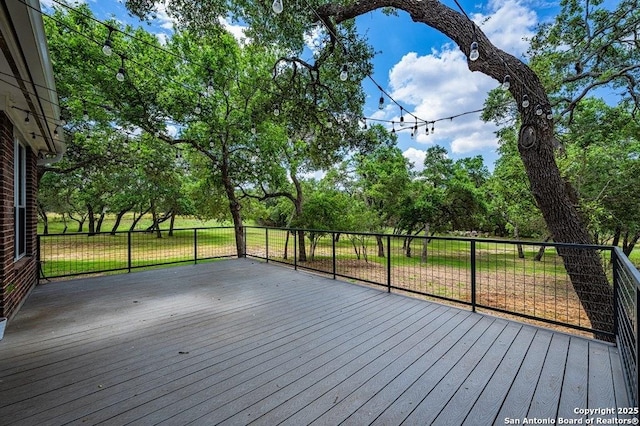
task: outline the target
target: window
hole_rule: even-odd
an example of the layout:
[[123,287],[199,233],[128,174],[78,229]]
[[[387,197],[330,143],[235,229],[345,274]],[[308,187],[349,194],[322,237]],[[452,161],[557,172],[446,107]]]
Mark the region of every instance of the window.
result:
[[14,142],[14,212],[15,234],[15,261],[25,256],[26,252],[26,243],[27,239],[26,232],[26,148],[16,139]]

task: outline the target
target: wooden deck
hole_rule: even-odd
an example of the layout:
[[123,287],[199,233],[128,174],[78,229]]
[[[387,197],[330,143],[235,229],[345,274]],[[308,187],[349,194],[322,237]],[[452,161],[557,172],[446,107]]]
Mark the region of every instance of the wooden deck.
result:
[[[0,425],[127,424],[240,424],[457,425],[521,424],[526,419],[580,419],[575,409],[609,409],[629,405],[616,347],[595,341],[347,283],[244,259],[41,285],[37,287],[0,342]],[[593,415],[588,417],[608,418],[616,415]]]

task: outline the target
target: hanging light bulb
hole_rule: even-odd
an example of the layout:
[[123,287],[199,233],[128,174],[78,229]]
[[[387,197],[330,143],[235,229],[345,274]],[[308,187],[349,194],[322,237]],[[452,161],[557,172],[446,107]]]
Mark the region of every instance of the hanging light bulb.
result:
[[431,123],[431,133],[433,134],[435,130],[435,121]]
[[364,130],[367,130],[368,128],[367,122],[366,119],[363,119],[364,123]]
[[102,50],[103,54],[107,56],[111,56],[113,52],[112,47],[111,36],[114,28],[108,27],[109,31],[108,36],[104,43]]
[[29,111],[27,111],[26,114],[25,121],[24,119],[25,124],[28,124],[30,121]]
[[478,42],[474,40],[471,44],[470,49],[469,59],[472,61],[476,61],[479,57],[478,44]]
[[342,70],[339,77],[341,81],[346,81],[348,78],[348,68],[346,64],[344,64],[342,68]]
[[400,126],[403,127],[404,127],[405,123],[404,120],[403,111],[403,107],[400,107]]
[[251,132],[254,136],[255,134],[256,136],[257,130],[255,126],[254,124],[251,128]]
[[390,133],[395,134],[396,132],[395,127],[395,123],[396,122],[392,121],[392,132]]
[[529,99],[527,94],[523,95],[522,102],[521,104],[523,108],[528,108],[530,104]]
[[552,120],[553,118],[553,114],[551,110],[550,109],[547,113],[546,117],[548,120]]
[[200,102],[199,101],[194,109],[194,113],[197,115],[201,114],[202,110]]
[[429,126],[428,128],[429,123],[425,123],[425,131],[426,135],[429,135]]
[[379,99],[378,109],[381,110],[385,109],[384,108],[384,97],[381,92],[381,95]]
[[32,132],[31,135],[32,135],[32,139],[36,139],[36,135],[35,132]]
[[121,56],[121,66],[118,71],[116,75],[116,79],[120,82],[123,82],[125,79],[124,59],[124,58],[125,57]]
[[276,105],[274,108],[273,113],[275,116],[279,116],[280,115],[280,111],[278,106]]
[[508,90],[510,87],[510,77],[507,73],[504,78],[503,80],[502,87],[504,90]]
[[213,84],[213,80],[211,76],[210,75],[208,82],[207,88],[206,90],[208,95],[213,95],[215,90]]
[[88,112],[85,107],[85,109],[83,111],[83,115],[82,117],[84,121],[88,121],[89,120],[89,116]]
[[536,105],[535,112],[536,115],[541,116],[543,114],[543,110],[540,104]]
[[59,132],[58,131],[59,126],[56,126],[53,133],[54,133],[54,136],[58,136]]
[[157,130],[155,130],[154,133],[154,137],[157,138],[160,136],[160,132]]
[[273,4],[272,5],[272,9],[274,13],[278,14],[282,13],[284,8],[283,1],[284,0],[274,0]]

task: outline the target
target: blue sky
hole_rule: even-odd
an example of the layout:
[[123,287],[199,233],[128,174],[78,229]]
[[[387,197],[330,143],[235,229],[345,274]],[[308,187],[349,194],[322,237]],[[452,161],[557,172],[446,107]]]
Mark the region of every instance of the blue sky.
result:
[[[377,54],[374,59],[374,80],[408,111],[426,120],[435,120],[482,108],[487,93],[500,84],[480,73],[473,73],[468,70],[465,57],[447,37],[423,24],[415,23],[402,11],[396,16],[388,16],[377,11],[358,18],[358,29],[367,36]],[[470,17],[480,26],[496,46],[518,57],[525,57],[528,41],[539,23],[552,19],[557,12],[557,5],[539,0],[493,0],[476,2],[460,0],[460,3]],[[481,154],[490,170],[496,158],[497,141],[494,134],[496,128],[490,123],[483,123],[477,113],[462,117],[435,123],[435,134],[426,135],[423,128],[413,140],[408,130],[398,132],[399,146],[407,157],[420,169],[426,149],[437,144],[445,147],[453,159]],[[143,26],[148,30],[160,34],[170,34],[172,26],[171,19],[160,9],[158,19],[150,26],[139,22],[128,14],[120,0],[88,0],[89,5],[99,19],[113,17],[125,23]],[[384,110],[378,110],[379,89],[366,79],[363,85],[368,97],[365,107],[365,116],[398,122],[400,114],[399,108],[387,100]],[[242,31],[240,27],[228,25],[231,31],[241,37]],[[444,0],[447,5],[457,8],[453,0]],[[41,0],[44,7],[51,5],[52,0]]]

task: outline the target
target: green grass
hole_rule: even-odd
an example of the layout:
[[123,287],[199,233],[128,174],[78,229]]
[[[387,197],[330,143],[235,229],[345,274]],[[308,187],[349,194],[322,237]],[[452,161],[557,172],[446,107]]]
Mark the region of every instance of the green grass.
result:
[[[182,216],[178,216],[175,221],[174,228],[214,227],[219,226],[230,226],[231,223],[212,220],[203,221],[194,217]],[[49,214],[49,233],[53,234],[58,233],[63,233],[65,225],[60,215],[54,214]],[[115,216],[111,214],[106,215],[101,228],[101,232],[110,232],[115,224]],[[127,213],[123,218],[118,228],[118,231],[128,231],[133,221],[133,213]],[[135,230],[145,230],[153,223],[152,216],[147,213],[138,223]],[[78,223],[74,221],[67,219],[67,233],[73,233],[78,232]],[[44,222],[38,221],[38,234],[44,233]],[[161,224],[161,229],[169,230],[170,221],[166,221]],[[88,220],[84,222],[83,232],[88,232]]]

